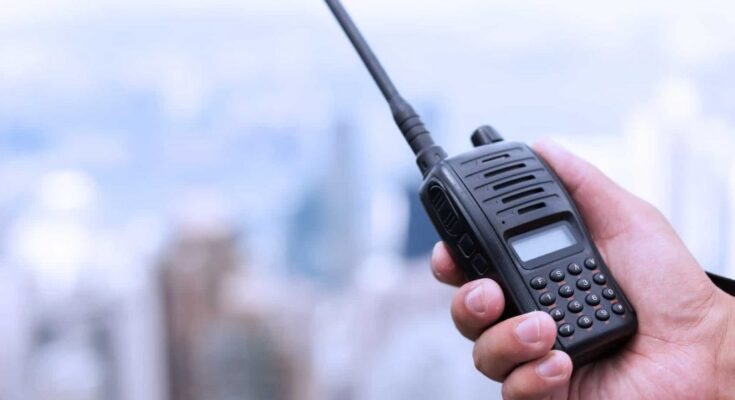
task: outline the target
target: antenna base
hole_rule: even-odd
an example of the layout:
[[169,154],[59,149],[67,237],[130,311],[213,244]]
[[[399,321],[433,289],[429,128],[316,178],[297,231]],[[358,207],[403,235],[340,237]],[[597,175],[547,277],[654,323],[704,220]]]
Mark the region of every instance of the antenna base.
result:
[[426,128],[421,119],[409,103],[407,103],[401,96],[397,95],[389,101],[390,107],[394,120],[414,153],[417,157],[417,163],[421,171],[424,176],[433,165],[446,158],[446,154],[442,148],[434,143],[430,133]]
[[447,155],[443,148],[437,145],[433,145],[420,151],[416,158],[416,162],[423,176],[426,176],[433,166],[434,166],[443,160],[447,157]]

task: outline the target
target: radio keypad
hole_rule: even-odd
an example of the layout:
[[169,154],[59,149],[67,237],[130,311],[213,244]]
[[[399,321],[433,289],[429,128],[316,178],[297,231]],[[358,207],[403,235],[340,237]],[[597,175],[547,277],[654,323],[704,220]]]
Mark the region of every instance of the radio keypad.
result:
[[574,293],[574,289],[569,285],[564,285],[560,287],[558,291],[559,295],[565,298],[567,298],[571,297]]
[[564,325],[559,326],[558,331],[559,335],[564,336],[562,337],[567,337],[571,336],[574,332],[574,326],[568,323],[562,324]]
[[550,292],[546,292],[539,297],[539,301],[542,305],[547,306],[551,305],[555,302],[556,298],[554,294]]
[[565,279],[565,273],[560,269],[554,269],[549,275],[550,279],[555,282],[559,282]]
[[596,284],[601,285],[602,285],[606,284],[607,280],[605,275],[601,273],[596,273],[598,274],[593,275],[593,280]]
[[549,313],[555,321],[560,321],[564,318],[565,314],[564,310],[558,307],[549,311]]
[[582,311],[583,307],[582,303],[576,300],[572,300],[574,301],[569,302],[568,307],[569,311],[573,313],[577,313],[581,311]]
[[[581,260],[567,264],[566,268],[555,268],[548,274],[548,280],[543,276],[535,276],[529,282],[531,287],[539,292],[537,301],[541,304],[557,323],[559,336],[573,340],[576,326],[583,329],[588,329],[593,326],[595,320],[602,324],[607,324],[614,315],[624,316],[626,307],[616,301],[616,294],[613,288],[607,287],[608,280],[606,276],[598,270],[597,261],[592,257],[587,257]],[[568,300],[561,303],[557,302],[557,296]]]
[[531,287],[535,289],[540,290],[546,287],[547,283],[546,279],[540,276],[536,276],[538,277],[535,277],[530,281]]
[[609,312],[605,309],[604,308],[600,308],[595,312],[595,316],[598,320],[603,321],[607,321],[610,317],[610,316]]
[[584,316],[579,317],[577,321],[578,326],[581,328],[588,328],[592,326],[593,322],[592,318],[586,315],[582,315]]
[[590,289],[591,288],[591,284],[590,281],[584,278],[580,278],[582,279],[577,280],[576,285],[578,289],[585,291]]
[[570,274],[575,275],[579,275],[582,271],[582,270],[581,266],[577,263],[572,263],[567,266],[567,270]]

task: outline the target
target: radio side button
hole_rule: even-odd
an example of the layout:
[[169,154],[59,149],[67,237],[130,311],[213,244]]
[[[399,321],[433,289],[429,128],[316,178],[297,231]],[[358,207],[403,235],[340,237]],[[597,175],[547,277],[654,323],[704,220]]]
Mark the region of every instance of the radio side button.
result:
[[474,243],[469,234],[465,233],[458,241],[457,245],[460,251],[465,258],[469,258],[474,252],[475,248]]
[[478,274],[480,275],[484,275],[488,270],[489,266],[487,262],[482,255],[478,254],[473,257],[473,258],[471,262],[473,267]]

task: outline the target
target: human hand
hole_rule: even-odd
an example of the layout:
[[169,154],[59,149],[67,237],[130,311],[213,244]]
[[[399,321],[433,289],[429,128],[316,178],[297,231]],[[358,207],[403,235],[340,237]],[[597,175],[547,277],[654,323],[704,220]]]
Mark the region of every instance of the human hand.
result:
[[489,279],[467,282],[442,243],[437,243],[432,256],[432,271],[440,281],[460,287],[451,304],[452,317],[460,333],[475,342],[473,356],[477,369],[490,378],[503,383],[503,397],[509,399],[626,399],[690,399],[735,398],[735,299],[714,286],[666,220],[654,207],[619,187],[593,166],[551,142],[540,142],[533,148],[555,171],[576,203],[599,250],[616,280],[636,309],[639,327],[635,336],[615,354],[573,370],[568,354],[552,349],[556,336],[556,324],[548,314],[538,311],[498,322],[504,307],[503,293],[497,283]]

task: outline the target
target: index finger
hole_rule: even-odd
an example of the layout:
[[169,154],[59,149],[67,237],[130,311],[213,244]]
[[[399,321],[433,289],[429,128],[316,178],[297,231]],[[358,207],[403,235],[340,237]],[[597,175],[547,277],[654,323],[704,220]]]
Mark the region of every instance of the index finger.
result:
[[437,242],[433,249],[431,260],[431,266],[434,276],[440,281],[447,284],[455,286],[460,286],[468,281],[467,280],[463,273],[452,259],[446,246],[443,242]]
[[629,226],[639,222],[640,216],[638,212],[630,212],[639,209],[640,201],[615,183],[597,168],[586,161],[578,157],[559,145],[549,140],[543,140],[533,144],[534,151],[546,161],[558,176],[575,202],[583,216],[589,230],[593,237],[602,240],[606,240],[619,234]]

